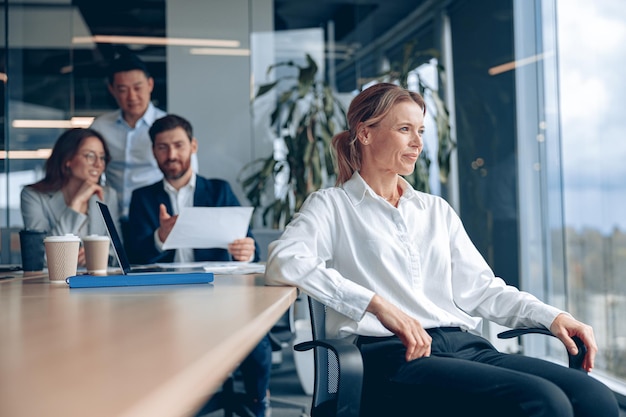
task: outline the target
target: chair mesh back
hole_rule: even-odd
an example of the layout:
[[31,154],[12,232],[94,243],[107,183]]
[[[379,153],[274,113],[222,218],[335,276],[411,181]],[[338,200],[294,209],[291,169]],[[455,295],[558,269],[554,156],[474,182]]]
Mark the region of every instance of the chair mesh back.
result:
[[[315,372],[315,380],[313,400],[314,407],[335,399],[337,393],[339,373],[336,355],[331,350],[320,348],[315,348],[314,352]],[[312,333],[314,340],[322,339],[326,338],[325,324],[326,312],[326,306],[315,300],[309,297],[309,306],[311,315]]]
[[336,394],[338,389],[339,372],[338,363],[336,356],[333,351],[327,350],[327,368],[328,372],[327,383],[327,390],[329,394]]

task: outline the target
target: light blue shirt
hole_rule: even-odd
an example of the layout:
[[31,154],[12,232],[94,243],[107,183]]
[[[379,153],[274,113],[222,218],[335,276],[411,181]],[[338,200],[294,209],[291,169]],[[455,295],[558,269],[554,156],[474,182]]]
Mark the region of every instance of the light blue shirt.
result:
[[127,217],[132,191],[137,188],[152,184],[162,179],[162,174],[153,155],[151,141],[148,132],[154,121],[166,115],[167,113],[150,103],[142,118],[138,120],[134,128],[131,128],[123,118],[121,110],[105,114],[95,119],[91,127],[102,134],[108,146],[112,159],[108,165],[105,173],[107,182],[118,194],[119,212],[123,217]]
[[374,294],[378,294],[418,320],[424,328],[453,326],[480,334],[482,317],[508,327],[548,327],[561,311],[542,302],[532,295],[507,285],[501,278],[496,277],[468,236],[459,218],[446,201],[439,197],[416,191],[402,179],[403,194],[396,208],[375,193],[357,172],[343,186],[320,190],[310,195],[278,240],[269,245],[269,257],[266,270],[266,283],[294,285],[329,307],[326,324],[329,336],[367,335],[372,336],[387,336],[392,335],[367,308]]

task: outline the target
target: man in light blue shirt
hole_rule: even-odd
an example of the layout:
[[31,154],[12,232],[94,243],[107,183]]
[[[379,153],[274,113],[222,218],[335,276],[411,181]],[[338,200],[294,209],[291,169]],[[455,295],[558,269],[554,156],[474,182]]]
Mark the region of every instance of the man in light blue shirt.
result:
[[154,86],[154,81],[143,62],[134,55],[122,54],[111,63],[108,79],[108,88],[118,104],[119,109],[96,118],[91,127],[103,135],[110,150],[112,159],[106,170],[107,183],[118,193],[119,211],[123,219],[127,218],[132,190],[139,187],[151,184],[161,179],[162,175],[152,154],[148,131],[153,122],[167,113],[151,104],[151,96]]

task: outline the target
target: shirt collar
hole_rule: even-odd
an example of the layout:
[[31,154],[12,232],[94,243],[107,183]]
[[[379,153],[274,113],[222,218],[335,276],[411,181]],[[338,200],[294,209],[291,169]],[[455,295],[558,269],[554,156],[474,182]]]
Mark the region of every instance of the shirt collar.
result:
[[152,126],[152,125],[155,121],[157,119],[156,112],[156,107],[150,102],[146,111],[140,120],[145,122],[148,126]]
[[[358,171],[355,171],[351,179],[344,183],[342,187],[354,205],[359,205],[363,200],[367,194],[375,198],[379,197],[371,188],[360,175]],[[404,178],[400,177],[400,185],[403,190],[402,199],[416,199],[422,207],[424,203],[420,195]]]
[[[156,116],[156,107],[150,102],[145,112],[141,118],[137,121],[136,126],[142,123],[148,126],[152,126],[157,117]],[[118,113],[116,122],[122,124],[127,124],[123,117],[121,108],[117,110],[117,114]]]
[[[194,191],[196,186],[196,173],[192,171],[192,174],[188,183],[180,189],[187,188],[191,190]],[[176,194],[180,190],[176,190],[166,179],[163,179],[163,182],[165,191]]]

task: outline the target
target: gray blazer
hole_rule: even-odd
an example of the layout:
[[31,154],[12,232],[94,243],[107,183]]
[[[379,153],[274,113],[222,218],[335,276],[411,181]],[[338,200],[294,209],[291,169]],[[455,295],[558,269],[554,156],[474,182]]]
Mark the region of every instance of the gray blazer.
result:
[[[72,233],[82,238],[90,234],[107,235],[106,229],[96,204],[98,197],[94,195],[90,199],[87,214],[78,213],[66,205],[62,191],[41,193],[26,185],[21,192],[21,211],[25,228],[46,231],[50,235],[62,235],[68,233]],[[119,220],[117,195],[111,188],[104,187],[104,203],[108,205],[119,232]]]

